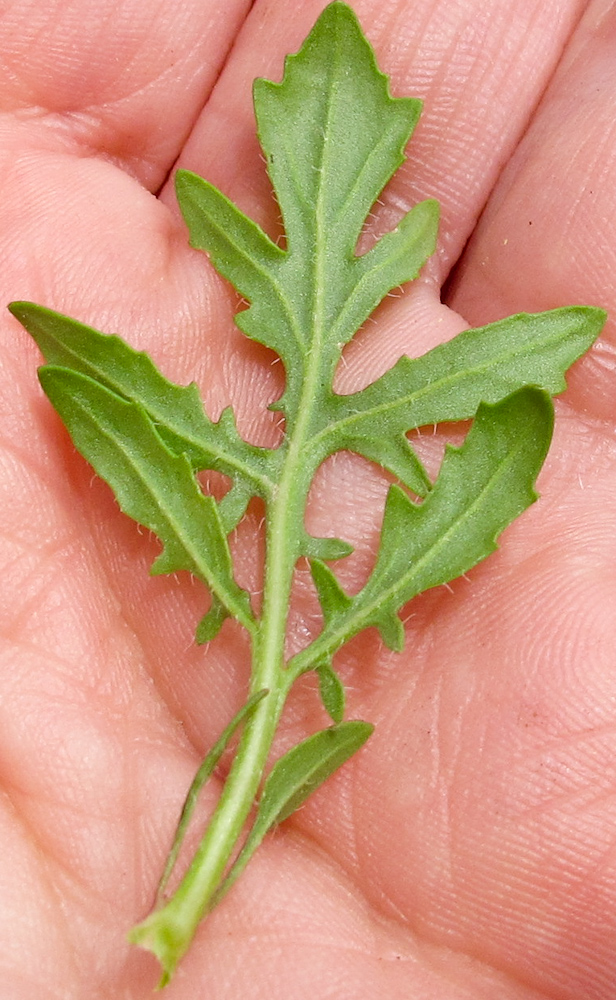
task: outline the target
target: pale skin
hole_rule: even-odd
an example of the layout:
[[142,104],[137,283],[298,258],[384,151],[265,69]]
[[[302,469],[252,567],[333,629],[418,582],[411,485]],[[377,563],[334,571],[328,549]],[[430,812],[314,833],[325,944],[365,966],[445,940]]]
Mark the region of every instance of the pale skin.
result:
[[[354,641],[336,661],[349,690],[349,716],[376,722],[376,733],[358,757],[264,845],[239,883],[200,932],[165,995],[171,1000],[348,1000],[612,1000],[616,995],[616,444],[616,351],[610,322],[600,343],[571,373],[569,390],[558,403],[554,444],[539,484],[543,499],[506,532],[499,553],[449,590],[432,591],[407,608],[406,653],[391,655],[371,632]],[[193,628],[208,599],[187,577],[152,579],[146,574],[158,544],[119,513],[110,493],[75,452],[36,382],[37,350],[8,312],[2,320],[0,429],[2,656],[0,678],[0,929],[3,993],[12,1000],[143,1000],[158,979],[155,960],[125,943],[128,928],[147,913],[187,787],[203,755],[245,696],[246,640],[234,624],[206,649],[192,645]],[[202,173],[273,233],[277,219],[254,135],[249,86],[257,74],[280,79],[283,54],[297,49],[322,8],[322,1],[189,0],[172,5],[145,0],[59,0],[39,5],[17,1],[0,14],[0,265],[1,302],[27,298],[75,316],[151,352],[170,379],[198,381],[212,416],[231,401],[246,436],[273,442],[272,418],[262,407],[280,391],[279,364],[233,329],[235,298],[202,255],[188,249],[169,178],[178,164]],[[614,117],[616,11],[603,0],[460,0],[357,0],[354,6],[397,95],[421,96],[426,107],[408,158],[374,215],[379,234],[422,197],[438,197],[443,213],[439,250],[417,285],[385,303],[348,354],[338,388],[349,390],[371,381],[403,353],[416,355],[465,328],[509,314],[583,302],[616,311],[616,121]],[[357,586],[375,547],[384,485],[375,469],[342,455],[319,481],[310,515],[313,530],[334,528],[359,547],[343,582]],[[282,747],[327,724],[311,681],[298,689],[283,723]],[[299,629],[317,629],[301,584],[293,620]],[[258,570],[240,556],[242,582],[258,588]],[[260,530],[257,512],[241,538],[247,551]]]

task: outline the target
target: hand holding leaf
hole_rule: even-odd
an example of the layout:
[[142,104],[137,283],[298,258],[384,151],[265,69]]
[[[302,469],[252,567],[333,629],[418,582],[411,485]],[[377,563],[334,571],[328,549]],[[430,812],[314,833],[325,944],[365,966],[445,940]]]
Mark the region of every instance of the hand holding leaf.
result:
[[[11,309],[36,339],[47,360],[40,381],[80,451],[111,486],[123,510],[158,536],[164,548],[152,568],[157,574],[188,570],[208,586],[212,606],[196,632],[201,642],[213,639],[227,617],[235,618],[251,637],[252,673],[247,701],[198,775],[186,810],[238,726],[243,731],[225,787],[194,860],[172,898],[133,931],[133,940],[151,949],[162,961],[165,983],[189,944],[199,920],[224,893],[270,828],[283,820],[369,737],[370,724],[343,720],[344,698],[331,658],[344,643],[366,627],[376,626],[385,644],[400,652],[405,638],[399,612],[411,597],[463,574],[493,550],[499,533],[535,498],[533,485],[549,445],[552,427],[551,394],[564,389],[564,371],[596,338],[605,317],[600,311],[578,307],[529,316],[523,314],[465,334],[414,361],[404,358],[368,388],[346,397],[333,392],[333,378],[344,346],[389,290],[414,277],[435,247],[437,210],[433,201],[419,203],[365,255],[356,255],[357,240],[369,209],[399,164],[420,110],[417,101],[392,97],[350,9],[338,1],[325,10],[299,54],[288,59],[283,83],[256,82],[255,99],[259,132],[283,218],[287,243],[281,248],[216,189],[192,173],[178,174],[178,197],[195,246],[207,251],[216,267],[250,303],[236,319],[244,334],[276,352],[285,366],[285,392],[276,405],[285,418],[285,436],[278,449],[259,448],[242,440],[229,410],[215,423],[206,417],[194,388],[169,384],[146,356],[136,353],[117,337],[107,337],[64,317],[28,303],[15,303]],[[315,538],[306,533],[304,515],[313,477],[328,455],[350,449],[381,466],[400,481],[387,494],[379,552],[369,578],[356,594],[346,594],[327,562],[350,551],[345,540]],[[300,743],[275,764],[264,781],[271,745],[289,690],[299,675],[313,668],[319,675],[322,699],[335,724]],[[266,506],[266,547],[262,605],[258,610],[236,580],[227,539],[254,496]],[[309,557],[323,618],[321,633],[289,661],[285,655],[290,595],[299,558]],[[447,450],[439,476],[432,482],[406,435],[427,424],[476,417],[463,446]],[[211,469],[229,476],[233,484],[222,501],[203,494],[194,473]],[[243,832],[256,796],[259,803],[247,836]]]

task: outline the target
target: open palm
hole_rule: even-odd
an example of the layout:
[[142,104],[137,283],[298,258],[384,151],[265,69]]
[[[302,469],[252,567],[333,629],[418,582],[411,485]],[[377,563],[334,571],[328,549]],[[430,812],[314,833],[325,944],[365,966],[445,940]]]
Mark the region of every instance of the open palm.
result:
[[[571,374],[569,391],[558,403],[555,442],[540,482],[542,500],[506,532],[500,552],[450,589],[429,592],[408,607],[406,653],[389,654],[371,633],[353,641],[339,659],[352,715],[377,723],[368,747],[265,844],[241,880],[201,930],[166,994],[170,1000],[302,1000],[306,998],[410,1000],[613,1000],[616,996],[616,500],[616,353],[609,324],[603,339]],[[0,475],[2,522],[0,721],[0,926],[3,998],[14,1000],[142,1000],[158,979],[154,960],[126,943],[126,930],[147,913],[184,795],[199,760],[245,697],[248,649],[240,628],[229,625],[207,649],[191,643],[205,595],[188,577],[152,579],[146,574],[158,544],[119,513],[109,490],[77,455],[36,382],[37,349],[7,312],[1,324]],[[178,163],[206,176],[272,233],[278,222],[254,133],[249,87],[257,74],[280,79],[284,54],[297,49],[324,5],[322,0],[187,0],[170,5],[144,0],[55,0],[43,5],[17,0],[0,10],[0,262],[1,301],[30,298],[146,348],[171,380],[199,382],[211,416],[232,402],[243,435],[262,444],[275,442],[274,415],[264,407],[280,391],[279,366],[232,325],[237,301],[203,256],[189,249],[168,177]],[[381,233],[422,197],[438,197],[444,210],[439,250],[416,285],[385,303],[347,354],[339,386],[347,392],[377,377],[403,353],[420,354],[471,324],[575,302],[616,307],[616,123],[614,116],[616,14],[601,0],[460,0],[358,0],[353,4],[397,95],[421,96],[426,106],[406,163],[388,189],[371,225]],[[385,486],[373,468],[343,455],[321,476],[310,516],[358,545],[357,574],[374,547]],[[281,735],[282,746],[326,723],[310,680],[293,698]],[[258,519],[243,528],[247,551],[259,537]],[[255,569],[247,558],[242,569],[249,586]],[[303,628],[301,591],[294,619]]]

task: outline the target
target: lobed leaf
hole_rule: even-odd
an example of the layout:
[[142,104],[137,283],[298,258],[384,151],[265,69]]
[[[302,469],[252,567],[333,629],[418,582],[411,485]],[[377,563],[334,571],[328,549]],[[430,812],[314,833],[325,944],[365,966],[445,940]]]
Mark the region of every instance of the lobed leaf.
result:
[[320,435],[314,438],[312,446],[329,455],[333,447],[355,451],[383,465],[419,496],[425,496],[430,484],[418,460],[405,453],[392,453],[393,441],[400,447],[400,435],[409,430],[446,421],[456,421],[473,417],[480,402],[495,403],[525,385],[534,384],[555,395],[566,389],[565,372],[593,343],[605,322],[606,312],[595,308],[578,306],[563,308],[537,314],[519,314],[480,328],[470,329],[416,359],[403,357],[383,376],[359,392],[343,396],[332,394],[327,404],[329,422]]
[[431,200],[416,206],[366,255],[354,256],[358,237],[372,204],[403,159],[404,148],[417,122],[421,106],[419,100],[390,97],[387,79],[376,67],[374,54],[349,7],[337,1],[326,8],[301,50],[286,60],[283,82],[255,81],[254,98],[259,136],[284,221],[286,249],[281,249],[221,193],[197,176],[181,170],[176,177],[177,198],[188,226],[192,245],[207,251],[216,267],[251,304],[235,318],[244,333],[276,351],[286,366],[286,392],[277,405],[285,414],[289,431],[302,408],[302,399],[311,399],[316,431],[321,424],[318,401],[330,386],[341,349],[385,295],[396,286],[415,277],[435,246],[439,205]]
[[549,395],[542,390],[526,386],[497,404],[482,404],[461,448],[448,447],[435,486],[423,503],[415,504],[398,485],[389,489],[376,564],[365,586],[353,598],[343,592],[328,567],[313,564],[313,574],[324,617],[324,630],[311,645],[294,657],[288,668],[297,674],[332,656],[336,649],[358,632],[371,625],[378,627],[385,642],[396,651],[402,649],[402,628],[397,612],[411,597],[462,575],[496,549],[496,539],[506,526],[535,500],[534,482],[544,460],[551,439],[553,410]]
[[68,430],[76,447],[113,490],[122,510],[136,521],[155,532],[163,544],[163,549],[150,570],[156,574],[187,570],[205,582],[219,603],[250,631],[255,627],[248,595],[234,580],[230,553],[215,501],[200,491],[187,456],[174,454],[161,439],[150,419],[138,404],[124,400],[88,377],[56,366],[40,368],[39,375],[43,388]]
[[[14,303],[11,309],[36,340],[48,362],[40,381],[79,449],[114,490],[123,511],[158,534],[163,546],[152,572],[188,570],[208,584],[212,604],[197,629],[197,642],[210,642],[229,615],[243,623],[253,638],[251,690],[257,690],[227,727],[198,772],[186,800],[159,892],[165,889],[199,793],[236,729],[243,726],[237,753],[207,832],[171,900],[132,931],[131,940],[153,951],[163,964],[163,986],[187,949],[200,919],[232,885],[270,828],[283,821],[367,740],[373,727],[362,721],[344,722],[344,689],[331,664],[337,648],[364,628],[375,626],[390,649],[404,648],[400,608],[415,595],[460,576],[494,550],[499,533],[535,499],[534,483],[550,442],[553,412],[549,395],[565,389],[564,372],[595,340],[606,316],[602,311],[577,307],[531,316],[523,314],[462,334],[415,361],[405,357],[363,391],[340,397],[332,389],[341,350],[389,290],[414,278],[435,247],[438,218],[436,201],[419,203],[365,254],[357,255],[358,238],[374,202],[400,163],[420,113],[420,101],[393,97],[351,9],[337,0],[325,9],[299,52],[286,60],[282,82],[255,81],[254,96],[259,135],[283,221],[285,241],[279,246],[212,184],[185,170],[176,174],[177,196],[194,246],[206,251],[217,269],[248,302],[235,321],[246,335],[277,352],[286,370],[285,392],[272,407],[285,414],[285,437],[276,451],[254,447],[241,440],[230,408],[214,424],[205,413],[196,387],[170,384],[147,357],[120,340],[30,303]],[[378,551],[371,574],[357,595],[346,594],[327,562],[348,555],[352,546],[338,538],[312,538],[305,529],[305,508],[316,468],[340,449],[354,450],[399,478],[387,495]],[[264,783],[252,827],[236,855],[266,768],[274,733],[292,682],[308,668],[317,671],[321,698],[335,725],[298,744],[275,763]],[[234,578],[227,538],[255,495],[264,500],[266,550],[259,618]],[[288,663],[284,653],[294,575],[298,557],[307,555],[324,620],[321,634]],[[406,436],[410,429],[476,417],[461,448],[448,447],[434,486]],[[202,493],[194,475],[200,469],[217,469],[231,478],[232,487],[219,503]],[[253,709],[267,691],[271,695],[253,716]]]

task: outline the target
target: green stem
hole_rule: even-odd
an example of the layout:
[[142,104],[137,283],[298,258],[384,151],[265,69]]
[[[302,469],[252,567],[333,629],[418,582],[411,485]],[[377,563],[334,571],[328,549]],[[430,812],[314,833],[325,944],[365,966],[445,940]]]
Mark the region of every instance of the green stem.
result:
[[291,463],[287,463],[287,475],[283,476],[272,509],[267,541],[267,554],[263,604],[259,627],[253,637],[251,695],[267,688],[269,692],[256,706],[245,726],[232,766],[203,838],[186,873],[171,899],[132,930],[129,940],[154,952],[163,967],[162,987],[168,982],[178,962],[189,947],[199,922],[206,912],[240,840],[264,773],[275,732],[289,689],[289,678],[284,668],[284,647],[290,595],[296,558],[295,550],[288,540],[297,534],[295,526],[302,523],[307,489],[303,475],[291,475]]

